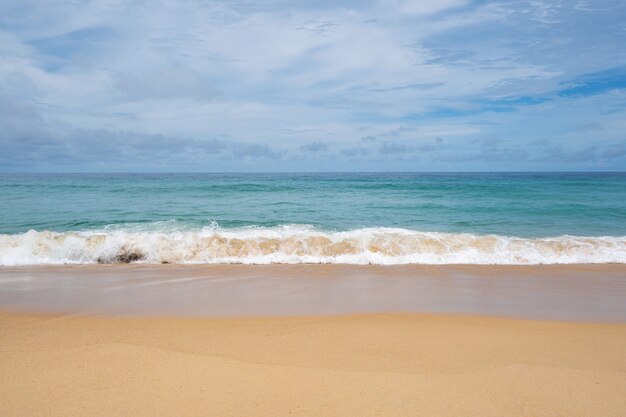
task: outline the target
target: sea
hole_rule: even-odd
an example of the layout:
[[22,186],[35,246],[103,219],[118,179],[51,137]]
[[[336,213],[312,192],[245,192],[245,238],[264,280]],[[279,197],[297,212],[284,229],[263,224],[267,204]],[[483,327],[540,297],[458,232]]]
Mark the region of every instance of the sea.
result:
[[0,174],[0,265],[92,264],[96,263],[203,264],[228,263],[259,264],[279,263],[408,264],[539,264],[626,263],[626,173],[192,173],[184,174]]

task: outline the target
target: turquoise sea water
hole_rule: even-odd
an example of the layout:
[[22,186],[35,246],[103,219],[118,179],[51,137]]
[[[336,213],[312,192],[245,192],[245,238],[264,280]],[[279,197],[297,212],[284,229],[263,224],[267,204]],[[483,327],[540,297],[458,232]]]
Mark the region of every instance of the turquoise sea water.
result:
[[[533,247],[534,255],[506,261],[501,263],[574,262],[624,262],[626,250],[626,173],[485,174],[342,173],[335,174],[0,174],[0,264],[133,261],[156,262],[265,262],[456,263],[465,260],[471,263],[498,263],[498,254],[515,249],[518,257],[524,250],[510,246],[546,244],[553,250],[557,241],[564,253],[561,258],[539,256],[549,249]],[[119,253],[133,254],[129,259]],[[311,238],[327,239],[312,242]]]

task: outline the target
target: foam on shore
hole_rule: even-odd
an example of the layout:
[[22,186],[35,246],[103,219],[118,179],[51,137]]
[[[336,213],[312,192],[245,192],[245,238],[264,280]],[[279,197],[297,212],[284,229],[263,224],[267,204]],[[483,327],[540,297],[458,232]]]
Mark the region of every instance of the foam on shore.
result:
[[92,231],[58,232],[32,230],[22,234],[0,235],[0,265],[88,264],[93,263],[131,263],[213,264],[230,263],[255,264],[343,263],[348,264],[501,264],[505,265],[540,264],[626,263],[626,236],[612,237],[561,236],[548,238],[532,238],[456,233],[423,232],[393,228],[366,228],[347,231],[325,231],[302,225],[289,225],[272,228],[252,228],[222,229],[214,227],[183,231],[160,230],[108,229]]

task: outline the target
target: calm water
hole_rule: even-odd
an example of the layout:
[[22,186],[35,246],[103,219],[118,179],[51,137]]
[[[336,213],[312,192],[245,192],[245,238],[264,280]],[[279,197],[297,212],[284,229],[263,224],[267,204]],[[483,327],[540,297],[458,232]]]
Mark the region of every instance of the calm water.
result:
[[30,229],[64,231],[102,228],[107,225],[137,225],[158,222],[175,222],[171,228],[192,228],[206,226],[214,222],[225,228],[248,226],[270,227],[287,224],[309,224],[323,229],[344,230],[367,227],[398,227],[423,231],[489,233],[530,237],[555,236],[564,234],[594,236],[605,235],[626,236],[626,174],[148,174],[101,175],[97,174],[49,175],[0,175],[0,233],[21,233]]
[[[307,232],[322,234],[337,244],[336,233],[387,228],[409,232],[434,232],[480,236],[492,235],[535,239],[567,235],[583,237],[617,236],[618,251],[626,233],[626,173],[584,174],[355,174],[124,174],[0,175],[0,231],[7,245],[24,246],[28,230],[57,232],[53,235],[67,236],[67,232],[80,232],[81,236],[148,233],[156,233],[180,240],[185,233],[200,233],[195,239],[227,233],[243,233],[242,239],[257,230],[255,239],[285,238]],[[0,253],[6,264],[17,255],[0,245]],[[80,254],[64,258],[64,262],[75,259],[95,261]],[[209,261],[220,256],[208,254],[199,261]],[[54,247],[48,246],[49,259],[54,259]],[[126,243],[122,242],[111,250],[119,250]]]

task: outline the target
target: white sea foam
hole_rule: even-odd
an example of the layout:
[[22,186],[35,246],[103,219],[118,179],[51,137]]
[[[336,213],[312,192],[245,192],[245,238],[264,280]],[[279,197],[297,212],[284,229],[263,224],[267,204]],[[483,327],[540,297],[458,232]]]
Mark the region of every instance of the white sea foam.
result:
[[564,236],[534,239],[504,236],[425,232],[388,228],[368,228],[337,232],[320,231],[311,227],[295,225],[270,228],[221,229],[214,227],[193,231],[161,231],[113,230],[66,232],[34,231],[13,235],[0,235],[0,265],[116,263],[123,262],[191,264],[196,263],[233,263],[256,264],[283,263],[410,264],[564,264],[587,263],[626,263],[626,237],[594,237]]

